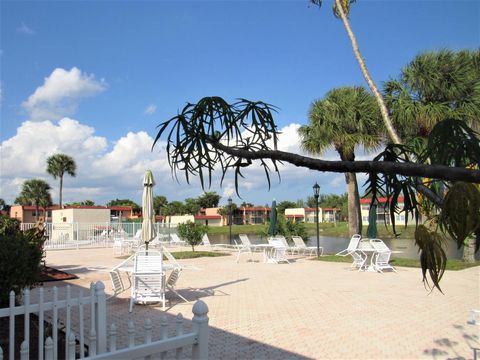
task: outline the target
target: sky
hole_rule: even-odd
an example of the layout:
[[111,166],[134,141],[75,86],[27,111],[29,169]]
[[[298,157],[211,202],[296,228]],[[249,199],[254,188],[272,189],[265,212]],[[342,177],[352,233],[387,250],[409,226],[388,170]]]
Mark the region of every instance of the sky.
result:
[[[12,204],[24,181],[33,178],[45,179],[52,187],[53,202],[58,202],[58,182],[46,173],[46,157],[59,152],[72,156],[77,164],[77,177],[64,176],[63,203],[90,200],[102,205],[113,199],[131,199],[141,204],[142,181],[145,170],[152,169],[156,183],[153,195],[163,195],[170,201],[199,197],[203,192],[199,180],[194,178],[188,185],[181,173],[175,181],[167,162],[164,138],[152,151],[152,144],[159,124],[175,115],[188,102],[194,103],[206,96],[221,96],[230,103],[239,98],[264,101],[280,108],[274,118],[281,131],[279,146],[281,150],[302,153],[297,128],[308,123],[308,110],[312,101],[323,97],[331,89],[342,86],[365,85],[342,22],[332,15],[331,1],[325,1],[320,9],[305,0],[287,1],[12,1],[1,0],[0,7],[0,197]],[[480,1],[358,0],[352,7],[350,22],[373,80],[381,87],[383,81],[398,77],[402,68],[421,52],[442,49],[477,49],[480,44]],[[259,205],[270,204],[273,199],[294,201],[312,196],[312,186],[318,181],[322,194],[345,193],[344,175],[311,171],[286,164],[280,167],[280,180],[273,175],[270,189],[263,173],[258,165],[246,170],[239,189],[241,199],[235,194],[232,177],[227,177],[220,188],[220,173],[215,174],[211,190],[223,196],[220,203],[224,205],[230,195],[236,204],[244,201]],[[329,160],[339,160],[338,155],[332,149],[319,157]],[[357,160],[373,157],[359,149]],[[359,173],[359,183],[363,184],[367,176]]]

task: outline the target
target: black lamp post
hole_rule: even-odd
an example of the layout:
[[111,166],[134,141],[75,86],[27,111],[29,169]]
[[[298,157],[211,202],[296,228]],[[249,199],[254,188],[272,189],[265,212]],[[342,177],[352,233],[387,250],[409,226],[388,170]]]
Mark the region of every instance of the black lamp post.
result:
[[319,203],[320,186],[316,183],[315,184],[313,187],[314,195],[316,203],[316,221],[317,241],[317,256],[319,257],[320,252],[319,249]]
[[229,216],[229,243],[232,244],[232,201],[231,197],[228,198]]

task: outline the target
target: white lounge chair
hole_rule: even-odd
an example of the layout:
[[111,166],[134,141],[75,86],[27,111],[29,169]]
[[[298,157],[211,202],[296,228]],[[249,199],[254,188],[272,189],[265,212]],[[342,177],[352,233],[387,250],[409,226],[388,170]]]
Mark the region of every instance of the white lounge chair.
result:
[[116,296],[126,290],[124,286],[123,281],[119,272],[117,269],[112,269],[114,270],[109,271],[109,273],[112,285],[112,289],[114,293],[109,298],[109,299]]
[[132,312],[133,304],[137,302],[149,303],[150,302],[162,302],[163,310],[165,310],[165,274],[163,270],[163,254],[157,251],[149,250],[147,255],[147,251],[139,251],[134,258],[134,270],[132,274],[132,291],[130,301],[129,312]]
[[113,248],[114,252],[114,256],[118,256],[129,255],[132,253],[132,243],[128,241],[125,241],[125,239],[121,237],[115,237],[114,240]]
[[273,245],[273,248],[269,251],[268,251],[266,255],[267,257],[266,262],[269,263],[275,263],[277,264],[281,262],[285,262],[289,264],[291,264],[290,263],[286,256],[287,254],[287,249],[281,240],[275,239],[269,239],[269,244]]
[[234,241],[238,252],[237,255],[236,260],[237,264],[239,262],[240,256],[242,253],[246,253],[250,254],[251,258],[252,261],[253,259],[253,255],[252,250],[250,245],[247,245],[243,244],[243,242],[240,244],[239,245],[235,239]]
[[338,256],[346,256],[350,255],[350,253],[358,249],[358,245],[361,239],[361,235],[357,234],[354,234],[351,238],[351,239],[347,248],[341,251],[336,254]]
[[287,252],[289,251],[292,256],[297,249],[294,247],[290,246],[288,242],[285,237],[286,236],[281,235],[277,235],[272,238],[269,238],[269,244],[271,239],[279,241],[287,250]]
[[[294,241],[295,247],[294,246],[295,251],[298,251],[298,253],[303,252],[305,255],[308,251],[309,252],[311,256],[316,254],[318,257],[317,251],[317,247],[315,246],[309,246],[307,247],[303,239],[299,236],[292,236],[292,240]],[[320,256],[323,255],[323,247],[319,247],[320,252]]]
[[170,236],[170,244],[173,245],[185,245],[186,243],[185,241],[181,240],[177,234],[175,233],[171,233]]
[[206,246],[207,247],[211,250],[214,251],[214,250],[218,250],[218,248],[224,248],[236,249],[237,247],[236,245],[226,244],[211,244],[211,243],[207,234],[205,233],[202,238],[202,245]]

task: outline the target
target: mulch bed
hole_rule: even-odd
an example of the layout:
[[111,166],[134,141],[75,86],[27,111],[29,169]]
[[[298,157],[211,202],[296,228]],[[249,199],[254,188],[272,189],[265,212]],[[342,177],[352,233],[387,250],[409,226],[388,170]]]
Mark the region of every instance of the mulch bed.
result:
[[79,279],[76,275],[67,273],[57,269],[46,266],[45,266],[38,280],[39,282],[44,283],[42,282],[58,281],[75,279]]

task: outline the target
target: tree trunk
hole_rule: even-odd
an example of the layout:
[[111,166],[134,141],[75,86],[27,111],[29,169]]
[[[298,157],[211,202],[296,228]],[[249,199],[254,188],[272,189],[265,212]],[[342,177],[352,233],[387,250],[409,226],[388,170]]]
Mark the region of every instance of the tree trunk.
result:
[[355,56],[359,64],[362,73],[368,85],[376,99],[380,109],[385,126],[390,137],[394,144],[401,144],[401,140],[395,129],[389,116],[388,111],[384,102],[383,98],[372,79],[370,75],[363,59],[360,52],[356,38],[351,28],[348,20],[345,14],[340,0],[335,0],[337,8],[346,30],[352,44],[352,48]]
[[350,237],[355,234],[362,234],[362,223],[359,194],[357,182],[356,175],[355,173],[346,173],[345,177],[347,185],[348,201],[348,212],[349,232]]
[[464,242],[463,257],[463,261],[468,263],[472,263],[475,262],[475,247],[476,241],[475,237],[468,237]]
[[59,194],[59,201],[60,209],[63,209],[62,196],[63,180],[63,176],[60,176]]

